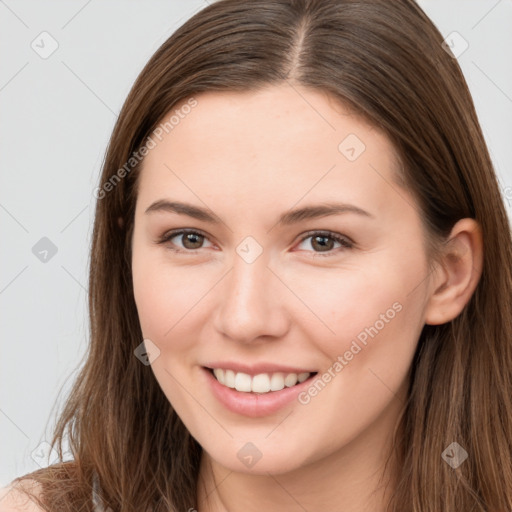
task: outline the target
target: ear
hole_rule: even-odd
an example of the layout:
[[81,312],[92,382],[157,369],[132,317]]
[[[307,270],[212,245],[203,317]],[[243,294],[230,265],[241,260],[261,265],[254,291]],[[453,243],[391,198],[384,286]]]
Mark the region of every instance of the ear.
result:
[[446,323],[457,317],[469,301],[479,281],[482,272],[483,262],[483,244],[481,228],[476,219],[466,218],[460,220],[455,224],[445,245],[441,264],[433,274],[432,285],[432,291],[425,310],[425,324],[438,325]]
[[122,217],[120,215],[117,220],[119,228],[121,228],[122,229],[124,225],[124,221]]

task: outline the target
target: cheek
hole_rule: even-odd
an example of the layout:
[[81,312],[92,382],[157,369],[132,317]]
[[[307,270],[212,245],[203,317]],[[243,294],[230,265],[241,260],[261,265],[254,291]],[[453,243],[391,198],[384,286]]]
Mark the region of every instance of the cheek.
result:
[[187,270],[183,267],[172,265],[167,261],[165,251],[151,251],[142,249],[138,252],[134,251],[132,266],[134,293],[139,319],[144,337],[151,339],[158,345],[161,351],[171,350],[178,352],[182,349],[189,348],[191,337],[185,334],[196,330],[201,325],[203,312],[202,302],[212,286],[212,281],[215,276],[207,275],[198,267],[193,271]]
[[392,263],[388,261],[377,262],[362,269],[345,269],[335,277],[333,268],[321,275],[316,273],[312,281],[303,276],[294,282],[301,284],[294,289],[312,313],[304,316],[304,327],[308,333],[308,337],[316,343],[329,358],[332,364],[341,355],[345,361],[341,364],[352,367],[366,366],[374,361],[391,363],[401,358],[406,364],[412,356],[416,342],[423,326],[422,317],[423,310],[422,287],[417,285],[424,268],[411,258],[409,262]]
[[160,338],[165,331],[170,328],[171,317],[171,313],[173,306],[170,302],[170,298],[169,287],[165,285],[165,279],[158,279],[158,271],[154,266],[148,265],[140,265],[134,264],[133,269],[133,276],[134,296],[141,325],[144,336],[150,338],[155,337]]
[[156,259],[157,251],[147,249],[140,245],[135,244],[132,259],[132,271],[134,296],[141,326],[144,337],[157,340],[162,338],[163,334],[170,328],[175,307],[177,291],[180,283],[173,282],[173,276],[165,272],[165,267]]
[[[392,401],[402,393],[405,380],[409,371],[422,327],[421,317],[422,305],[418,295],[409,294],[408,280],[388,274],[385,280],[341,280],[337,289],[331,288],[332,294],[336,293],[336,308],[326,302],[324,311],[332,311],[329,327],[336,333],[325,336],[318,321],[311,320],[308,327],[309,336],[322,351],[326,358],[317,378],[298,400],[306,407],[312,417],[322,417],[325,413],[326,404],[338,404],[329,414],[335,423],[347,425],[347,432],[339,436],[351,435],[349,425],[357,429],[364,428],[377,418]],[[323,298],[318,298],[317,307],[321,306]]]

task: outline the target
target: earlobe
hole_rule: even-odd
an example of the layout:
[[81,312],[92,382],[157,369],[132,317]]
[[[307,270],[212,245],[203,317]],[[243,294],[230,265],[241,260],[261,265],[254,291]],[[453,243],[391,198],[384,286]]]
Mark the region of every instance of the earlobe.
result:
[[119,228],[121,228],[122,229],[124,225],[124,222],[122,217],[118,217],[117,221]]
[[438,325],[446,323],[457,317],[471,298],[475,290],[481,275],[483,262],[483,242],[481,229],[476,219],[466,218],[456,222],[444,247],[441,266],[434,275],[432,283],[432,292],[425,313],[425,324]]

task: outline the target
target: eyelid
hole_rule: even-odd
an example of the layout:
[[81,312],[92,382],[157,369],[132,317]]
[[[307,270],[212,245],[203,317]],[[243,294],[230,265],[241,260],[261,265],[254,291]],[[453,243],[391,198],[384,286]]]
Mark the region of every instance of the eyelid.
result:
[[328,251],[323,252],[307,251],[306,252],[310,253],[315,257],[333,257],[337,255],[341,252],[344,252],[348,250],[354,249],[356,246],[355,242],[347,236],[340,233],[335,232],[328,230],[311,230],[301,235],[301,240],[300,238],[299,244],[305,240],[315,235],[318,236],[322,236],[330,238],[342,246]]
[[[315,235],[328,237],[341,244],[341,247],[324,252],[306,251],[311,253],[315,256],[332,256],[346,250],[355,248],[356,244],[352,239],[345,235],[333,231],[316,229],[308,231],[300,235],[299,244],[303,242],[307,239]],[[189,234],[189,233],[201,235],[211,243],[213,243],[205,232],[200,229],[192,228],[176,228],[165,233],[155,242],[158,244],[164,244],[176,236],[181,235]],[[189,250],[178,248],[169,248],[175,252],[194,254],[202,248]]]
[[355,245],[355,243],[352,239],[347,236],[343,234],[328,230],[322,230],[316,229],[318,230],[311,230],[301,235],[300,242],[301,242],[310,237],[314,235],[320,236],[324,236],[332,238],[336,240],[338,239],[342,240],[348,244]]
[[[179,235],[192,234],[197,234],[202,236],[213,244],[209,236],[203,231],[199,229],[193,228],[175,228],[177,229],[170,230],[164,233],[164,234],[157,238],[156,243],[159,244],[164,244],[174,237]],[[194,253],[200,249],[192,250],[184,250],[180,248],[171,248],[176,252],[183,252]]]

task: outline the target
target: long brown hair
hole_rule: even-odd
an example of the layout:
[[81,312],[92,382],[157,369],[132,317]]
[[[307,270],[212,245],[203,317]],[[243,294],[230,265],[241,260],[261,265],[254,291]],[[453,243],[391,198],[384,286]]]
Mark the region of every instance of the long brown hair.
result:
[[[62,440],[67,439],[75,461],[61,462],[13,480],[32,479],[42,484],[41,504],[53,512],[90,510],[93,476],[97,476],[104,504],[114,511],[183,511],[197,507],[196,494],[201,448],[186,429],[161,390],[150,369],[133,355],[142,338],[131,281],[131,245],[140,161],[135,157],[167,113],[179,102],[203,91],[249,91],[285,81],[328,93],[388,135],[401,159],[402,182],[416,197],[428,234],[429,247],[441,247],[455,222],[465,217],[475,218],[481,226],[484,243],[483,271],[475,292],[459,316],[445,325],[424,325],[412,365],[409,394],[391,447],[398,459],[399,479],[388,510],[396,512],[501,511],[512,509],[512,241],[510,223],[468,87],[456,59],[442,47],[443,37],[414,0],[218,0],[192,17],[159,48],[141,72],[121,110],[107,150],[97,196],[89,275],[90,343],[88,357],[61,412],[52,442],[63,459]],[[454,441],[465,449],[469,457],[455,470],[440,455]]]

